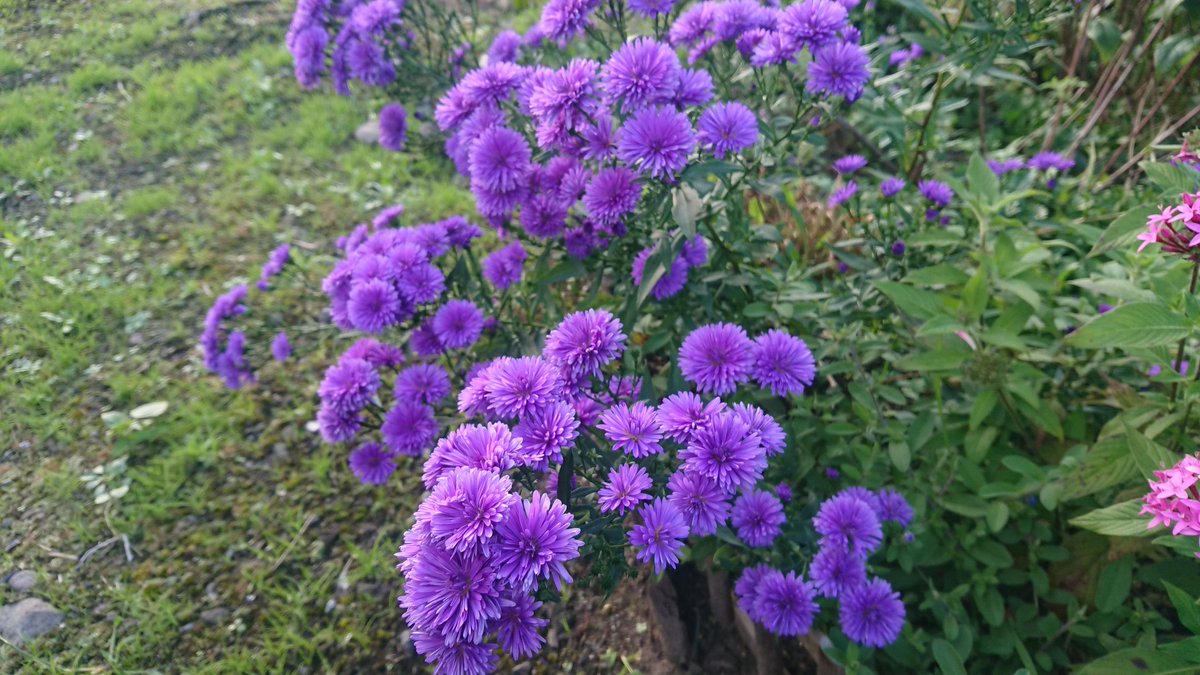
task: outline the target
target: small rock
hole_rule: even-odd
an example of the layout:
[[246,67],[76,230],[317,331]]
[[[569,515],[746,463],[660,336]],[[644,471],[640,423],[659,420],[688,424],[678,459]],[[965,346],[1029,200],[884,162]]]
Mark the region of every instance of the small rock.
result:
[[19,645],[36,638],[60,626],[64,619],[64,614],[40,598],[26,598],[16,603],[0,607],[0,636],[13,643]]
[[181,626],[179,630],[180,634],[184,634],[192,632],[195,628],[195,624],[192,622],[188,622]]
[[379,123],[377,119],[371,119],[359,126],[354,133],[354,137],[359,141],[366,144],[378,144],[381,133]]
[[202,611],[200,615],[200,619],[207,624],[212,625],[216,625],[222,622],[230,613],[228,609],[219,607]]
[[27,593],[33,589],[36,585],[37,579],[36,573],[31,570],[20,570],[9,577],[8,582],[9,587],[18,593]]

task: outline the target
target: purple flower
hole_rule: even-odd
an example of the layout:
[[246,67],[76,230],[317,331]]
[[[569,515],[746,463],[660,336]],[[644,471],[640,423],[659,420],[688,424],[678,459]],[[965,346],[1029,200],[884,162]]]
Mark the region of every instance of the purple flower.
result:
[[352,452],[348,462],[351,470],[361,483],[371,485],[383,485],[396,469],[394,452],[383,449],[379,444],[371,443],[366,443],[361,445]]
[[700,267],[706,264],[708,255],[708,244],[702,236],[698,235],[690,239],[684,241],[681,250],[681,256],[690,267]]
[[740,102],[725,102],[715,104],[707,109],[701,114],[697,123],[697,139],[702,147],[710,149],[716,159],[724,159],[726,154],[734,154],[755,144],[758,139],[758,122],[753,112]]
[[1098,304],[1097,310],[1099,314],[1104,314],[1114,309],[1114,306],[1104,303]]
[[864,557],[878,547],[882,539],[882,532],[878,518],[869,503],[851,494],[840,494],[823,502],[813,520],[816,530],[829,545],[845,548],[856,554]]
[[291,347],[286,332],[280,332],[274,338],[271,344],[271,352],[274,359],[280,362],[284,362],[291,356]]
[[996,176],[1002,176],[1008,173],[1026,167],[1025,161],[1019,158],[1014,158],[1005,160],[996,160],[990,159],[986,162],[988,166]]
[[437,299],[445,289],[444,275],[436,266],[426,263],[421,263],[409,267],[399,272],[397,280],[397,287],[404,299],[416,304],[423,304],[431,302]]
[[676,0],[629,0],[628,4],[631,11],[642,16],[649,18],[669,14]]
[[779,483],[775,489],[775,493],[781,502],[785,504],[790,503],[794,497],[793,489],[786,483]]
[[514,435],[522,440],[521,449],[525,464],[536,467],[548,466],[550,462],[558,463],[562,461],[562,452],[567,449],[573,447],[578,434],[579,421],[573,408],[567,404],[560,401],[524,416],[513,430]]
[[673,46],[692,45],[702,39],[704,35],[712,29],[715,17],[716,2],[700,2],[686,8],[679,16],[671,27],[669,33],[669,41]]
[[502,418],[525,417],[557,401],[563,385],[557,369],[550,363],[539,357],[523,357],[501,361],[487,371],[485,389],[490,411]]
[[424,357],[434,357],[446,351],[432,325],[432,320],[426,320],[423,324],[411,332],[408,345],[417,356]]
[[526,593],[516,593],[507,598],[500,616],[496,621],[495,626],[497,640],[501,647],[516,659],[531,657],[538,652],[545,641],[538,631],[549,622],[545,619],[536,618],[535,611],[543,605]]
[[906,244],[902,239],[898,239],[892,244],[891,248],[891,252],[894,257],[902,257],[906,251]]
[[425,463],[422,479],[428,489],[435,487],[440,479],[452,470],[462,467],[470,467],[496,472],[505,471],[515,466],[522,453],[521,439],[514,437],[507,425],[494,423],[486,426],[467,424],[460,426],[440,441]]
[[661,429],[666,436],[679,443],[685,444],[691,442],[699,430],[710,427],[715,417],[725,410],[725,405],[718,397],[706,403],[697,395],[691,392],[679,392],[664,399],[658,408],[658,418]]
[[892,197],[901,191],[905,187],[906,183],[904,179],[896,177],[889,177],[881,182],[880,186],[880,190],[883,197],[888,198]]
[[880,520],[894,522],[903,527],[908,527],[912,520],[914,513],[908,502],[899,492],[893,489],[882,489],[877,492],[874,505],[878,516]]
[[632,405],[621,403],[613,406],[603,413],[599,427],[613,444],[613,451],[621,451],[635,458],[640,459],[664,452],[660,443],[662,436],[654,410],[643,402],[637,402]]
[[442,346],[447,349],[464,349],[475,343],[482,333],[484,317],[482,312],[472,303],[467,300],[456,299],[447,301],[437,312],[432,319],[432,328]]
[[770,31],[755,44],[750,60],[751,65],[756,68],[760,68],[771,65],[779,65],[794,61],[800,45],[788,35],[781,32]]
[[583,198],[583,204],[589,216],[601,224],[612,224],[620,221],[622,217],[636,209],[642,193],[642,186],[637,182],[636,175],[627,168],[618,166],[600,170],[588,183]]
[[852,174],[866,167],[868,162],[862,155],[854,154],[850,154],[840,158],[833,163],[833,167],[836,172],[840,174]]
[[618,144],[617,152],[621,161],[642,173],[657,178],[672,178],[686,166],[687,160],[695,145],[695,137],[690,123],[685,115],[670,108],[650,107],[635,112],[624,124]]
[[1073,168],[1075,164],[1074,160],[1068,159],[1057,153],[1048,151],[1037,153],[1028,161],[1027,166],[1032,169],[1046,171],[1054,169],[1060,172],[1064,172]]
[[316,420],[323,440],[328,443],[337,443],[351,441],[361,428],[362,421],[357,411],[349,411],[345,412],[339,411],[327,404],[322,404],[318,412]]
[[517,90],[527,73],[525,68],[512,63],[499,61],[470,72],[460,82],[466,97],[476,105],[490,107],[497,106],[509,98],[513,92]]
[[656,575],[668,568],[673,568],[679,563],[679,553],[683,546],[683,541],[688,535],[688,528],[683,516],[670,502],[663,498],[659,498],[638,510],[643,522],[633,527],[628,534],[629,543],[639,549],[635,556],[640,562],[652,564]]
[[918,190],[924,198],[940,207],[947,207],[952,200],[954,195],[953,190],[946,184],[942,182],[934,180],[921,180],[918,185]]
[[535,491],[528,500],[519,501],[497,528],[498,541],[493,554],[493,562],[500,576],[518,590],[527,591],[535,587],[539,579],[551,580],[560,591],[565,583],[571,583],[572,579],[565,567],[565,563],[578,557],[582,543],[578,538],[580,529],[572,527],[573,517],[561,502]]
[[400,23],[401,5],[394,0],[370,0],[372,1],[360,4],[351,11],[348,23],[359,34],[365,36],[374,35]]
[[838,42],[817,49],[814,60],[809,66],[806,91],[815,94],[822,93],[828,96],[840,95],[849,102],[857,99],[862,93],[865,85],[870,76],[867,66],[870,60],[861,46],[845,42]]
[[551,194],[539,194],[529,199],[522,207],[519,218],[522,227],[530,235],[542,238],[549,238],[557,236],[564,229],[569,212],[569,204]]
[[756,436],[768,456],[780,454],[786,447],[786,436],[782,428],[774,418],[766,413],[759,407],[743,403],[735,403],[732,407],[732,413],[748,427],[750,433]]
[[[658,280],[655,284],[651,294],[657,300],[664,300],[677,294],[685,287],[687,280],[688,262],[681,256],[675,258],[669,267]],[[642,250],[635,258],[631,270],[631,276],[635,284],[640,287],[644,281],[645,267],[649,260],[658,250],[655,245]]]
[[269,279],[281,273],[284,267],[290,261],[290,245],[285,243],[274,249],[263,266],[260,273],[260,279],[257,283],[257,287],[261,290],[266,291],[269,287],[268,285]]
[[755,605],[758,593],[762,586],[762,582],[766,575],[777,572],[774,569],[763,563],[752,566],[744,569],[734,586],[734,593],[737,598],[739,606],[755,621],[760,620]]
[[[380,45],[360,39],[352,39],[341,51],[344,61],[346,72],[351,78],[356,79],[369,86],[382,87],[386,86],[395,80],[396,73],[395,68]],[[337,63],[339,54],[335,52],[335,68]]]
[[386,444],[393,450],[401,454],[412,456],[419,456],[423,450],[431,444],[438,431],[438,427],[432,408],[412,400],[398,400],[396,404],[386,415],[380,430]]
[[396,152],[401,151],[404,147],[407,135],[407,112],[403,105],[396,103],[391,103],[386,105],[381,109],[379,117],[380,134],[379,141],[380,145],[386,149]]
[[607,481],[602,484],[598,492],[598,503],[602,512],[616,511],[622,515],[635,507],[641,502],[651,498],[647,492],[653,485],[652,480],[643,468],[635,464],[623,464],[610,470]]
[[472,189],[480,188],[489,192],[509,194],[521,188],[530,168],[531,152],[523,136],[512,130],[502,126],[495,126],[483,132],[471,147],[469,163],[471,175]]
[[377,230],[385,228],[389,226],[393,223],[407,210],[403,204],[395,204],[379,211],[372,220],[372,226]]
[[355,342],[341,357],[342,361],[353,358],[363,360],[375,368],[395,368],[404,363],[405,359],[403,351],[395,346],[379,342],[370,338],[362,338]]
[[840,546],[821,546],[811,562],[809,573],[818,591],[823,597],[836,598],[845,594],[850,590],[864,585],[868,577],[864,559],[845,548]]
[[515,32],[511,30],[506,30],[496,35],[487,53],[488,63],[509,62],[515,62],[518,57],[521,44],[521,37]]
[[731,413],[724,413],[717,416],[709,427],[698,431],[693,439],[678,455],[687,471],[708,477],[730,492],[741,486],[752,486],[762,475],[767,463],[765,453],[757,436],[750,433],[748,426]]
[[593,309],[569,314],[560,323],[545,339],[544,356],[552,362],[559,364],[575,375],[598,376],[603,368],[624,352],[626,336],[622,332],[622,323],[606,310]]
[[443,367],[433,364],[418,364],[405,369],[398,374],[394,386],[394,393],[397,400],[414,401],[430,405],[440,402],[450,394],[451,388],[449,377]]
[[467,467],[452,470],[439,481],[428,500],[432,507],[427,514],[417,511],[418,523],[427,516],[430,536],[448,550],[466,554],[473,554],[492,550],[493,536],[512,509],[519,503],[512,491],[512,483],[508,477],[477,468]]
[[753,0],[728,0],[717,4],[714,14],[713,29],[715,39],[723,41],[734,40],[746,32],[757,29],[771,27],[776,19],[774,12]]
[[779,396],[790,394],[802,395],[815,379],[816,370],[814,357],[804,341],[780,330],[772,329],[754,339],[752,375],[760,386]]
[[678,73],[674,94],[671,101],[678,108],[698,107],[712,100],[714,87],[711,75],[704,69],[681,69]]
[[881,648],[893,643],[898,637],[903,628],[905,617],[905,608],[899,596],[885,580],[876,578],[857,588],[850,590],[841,597],[839,619],[843,631],[850,640],[870,647]]
[[564,46],[575,37],[582,34],[591,23],[590,15],[600,3],[600,0],[551,0],[545,6],[540,20],[537,26],[540,34],[557,42],[560,46]]
[[832,0],[805,0],[800,3],[791,5],[782,11],[778,24],[778,30],[797,44],[813,51],[837,41],[837,34],[846,24],[848,15],[845,8]]
[[515,240],[508,245],[489,254],[482,262],[483,274],[493,285],[502,290],[520,281],[527,254],[522,244]]
[[406,309],[399,295],[393,285],[382,279],[371,279],[362,283],[353,285],[347,307],[349,318],[355,328],[370,333],[380,333],[386,328],[399,322]]
[[328,32],[320,26],[310,25],[296,34],[294,39],[289,45],[294,61],[294,74],[298,83],[305,89],[312,89],[318,86],[320,81],[320,75],[326,70],[325,57],[325,50],[329,41]]
[[378,389],[381,383],[378,373],[368,362],[360,359],[343,357],[338,363],[328,369],[318,389],[318,394],[323,403],[338,413],[343,414],[356,413],[364,408]]
[[735,391],[738,385],[749,379],[756,351],[755,347],[741,327],[727,322],[702,326],[692,331],[684,341],[679,352],[678,364],[685,379],[695,384],[700,392],[722,395]]
[[698,536],[706,536],[716,533],[717,529],[729,519],[730,505],[727,493],[711,478],[684,471],[676,471],[668,480],[668,499],[686,520],[691,532]]
[[673,94],[680,65],[675,51],[651,38],[639,38],[620,47],[613,53],[600,72],[601,86],[609,103],[621,102],[621,111],[628,112],[639,109],[648,104],[670,99]]
[[833,209],[851,199],[858,191],[858,185],[856,181],[852,180],[837,190],[832,193],[828,199],[827,204],[828,208]]
[[741,539],[749,546],[759,548],[770,547],[782,530],[782,525],[786,520],[782,505],[774,495],[765,491],[754,490],[743,494],[735,501],[731,516],[731,522]]
[[815,591],[811,585],[793,572],[786,575],[776,570],[769,570],[763,574],[755,596],[755,619],[774,634],[787,637],[807,634],[810,629],[818,608],[815,598]]
[[[502,605],[499,585],[489,559],[478,556],[457,555],[433,545],[420,546],[416,558],[407,561],[408,569],[405,575],[404,594],[399,603],[405,610],[404,618],[410,626],[419,627],[413,634],[416,649],[431,659],[440,660],[441,666],[451,672],[486,672],[492,668],[479,667],[491,663],[479,654],[474,659],[480,662],[473,669],[468,669],[463,663],[464,654],[470,654],[482,639],[488,624],[500,616]],[[487,646],[486,653],[490,653],[493,647]],[[461,670],[450,670],[457,665]]]

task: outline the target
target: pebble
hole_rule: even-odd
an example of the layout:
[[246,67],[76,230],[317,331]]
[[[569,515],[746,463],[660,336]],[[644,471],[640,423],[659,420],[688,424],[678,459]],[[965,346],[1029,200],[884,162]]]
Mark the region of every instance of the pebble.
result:
[[20,570],[10,576],[7,582],[10,588],[18,593],[27,593],[35,587],[37,582],[37,577],[35,572],[31,570]]
[[17,645],[25,643],[53,630],[61,625],[64,619],[64,614],[45,601],[38,598],[26,598],[16,603],[0,606],[0,636]]
[[380,136],[380,129],[378,119],[371,119],[359,126],[354,133],[355,140],[367,144],[378,144]]
[[222,622],[230,613],[228,609],[220,607],[205,610],[200,613],[200,619],[204,622],[210,625],[216,625]]

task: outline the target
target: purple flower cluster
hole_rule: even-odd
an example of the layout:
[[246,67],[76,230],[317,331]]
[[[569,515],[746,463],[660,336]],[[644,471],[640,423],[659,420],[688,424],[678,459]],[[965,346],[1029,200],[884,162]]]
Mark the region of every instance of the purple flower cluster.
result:
[[238,285],[216,299],[208,311],[205,319],[204,330],[200,340],[205,368],[221,377],[229,389],[239,389],[242,383],[254,381],[254,376],[245,358],[245,334],[240,331],[225,332],[222,327],[223,321],[245,313],[247,309],[244,303],[247,292],[246,285]]
[[[356,80],[368,86],[383,87],[396,80],[396,71],[387,51],[407,48],[408,37],[401,31],[403,0],[376,0],[334,3],[330,0],[299,0],[286,36],[286,44],[293,58],[295,76],[301,86],[310,89],[317,87],[324,72],[330,71],[335,91],[344,97],[350,94],[349,83]],[[330,43],[330,34],[339,20],[341,25],[332,41],[333,45],[332,57],[327,64],[326,50]]]
[[[686,286],[689,270],[707,264],[708,250],[704,237],[698,235],[684,242],[680,252],[671,262],[656,282],[651,292],[652,297],[661,301],[676,295]],[[644,280],[646,265],[658,250],[658,245],[645,248],[635,257],[631,267],[631,276],[635,284],[640,287]]]
[[686,337],[679,351],[679,367],[685,379],[695,384],[700,391],[722,395],[732,393],[741,385],[753,378],[759,386],[778,396],[793,394],[801,395],[813,383],[816,373],[815,359],[804,341],[780,330],[773,329],[751,340],[740,326],[726,323],[701,326]]
[[285,243],[274,249],[262,267],[259,281],[255,284],[260,290],[265,291],[269,290],[269,280],[273,277],[279,275],[290,260],[290,245]]

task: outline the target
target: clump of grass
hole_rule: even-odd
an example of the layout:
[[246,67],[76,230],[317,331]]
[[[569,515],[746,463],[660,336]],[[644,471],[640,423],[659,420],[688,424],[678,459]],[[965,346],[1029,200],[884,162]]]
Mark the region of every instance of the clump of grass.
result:
[[123,210],[127,217],[134,218],[140,218],[164,210],[179,200],[180,196],[175,188],[164,186],[152,186],[132,191],[126,194],[123,199]]
[[67,78],[67,83],[70,90],[77,94],[86,94],[94,90],[106,87],[129,77],[129,73],[126,69],[103,63],[88,63],[73,71]]

